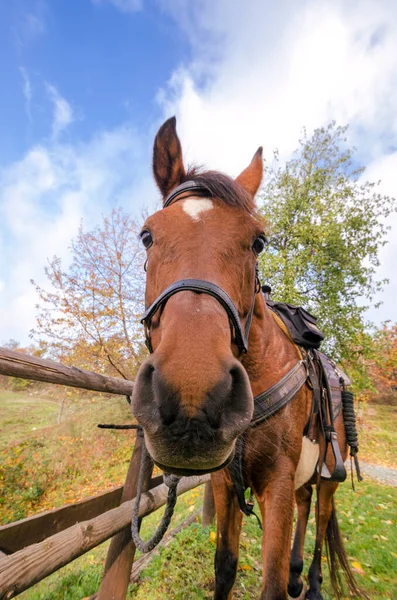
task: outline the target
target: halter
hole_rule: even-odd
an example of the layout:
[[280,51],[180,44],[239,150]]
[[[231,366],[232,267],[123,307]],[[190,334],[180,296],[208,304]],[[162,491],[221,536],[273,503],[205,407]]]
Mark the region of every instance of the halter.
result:
[[[243,329],[237,309],[229,295],[220,287],[214,283],[205,280],[189,278],[176,281],[165,289],[144,313],[141,322],[145,327],[146,344],[150,352],[153,352],[150,336],[150,327],[152,319],[156,312],[163,307],[170,297],[181,291],[192,291],[198,293],[204,293],[213,297],[219,302],[226,312],[228,316],[232,336],[232,340],[237,346],[240,354],[248,352],[248,339],[250,327],[252,320],[256,295],[260,290],[256,264],[255,269],[255,285],[253,302],[246,323],[245,328]],[[206,187],[194,181],[188,181],[175,188],[167,198],[164,203],[163,208],[167,207],[171,204],[183,193],[192,191],[208,195],[210,192]]]

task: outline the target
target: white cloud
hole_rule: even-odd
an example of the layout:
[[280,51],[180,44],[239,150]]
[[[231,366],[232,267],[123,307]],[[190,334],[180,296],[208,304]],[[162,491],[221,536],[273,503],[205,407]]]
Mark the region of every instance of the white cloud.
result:
[[47,5],[45,0],[30,0],[30,11],[22,14],[18,18],[15,26],[11,28],[17,47],[21,51],[27,46],[46,32],[46,21]]
[[124,13],[133,13],[138,11],[142,9],[143,5],[143,0],[90,0],[93,4],[98,6],[107,4],[111,4],[117,9]]
[[53,105],[52,137],[57,138],[74,120],[73,109],[66,99],[61,96],[56,87],[46,82],[46,90],[49,98]]
[[[381,308],[377,309],[374,308],[370,310],[368,315],[370,319],[378,323],[388,320],[397,321],[397,309],[396,305],[397,291],[396,265],[397,249],[397,213],[392,213],[388,218],[386,222],[391,228],[391,233],[388,238],[388,243],[380,250],[380,260],[381,264],[378,273],[380,279],[389,278],[389,283],[383,292],[379,294],[378,300],[382,302]],[[373,162],[365,172],[365,178],[371,181],[381,181],[378,191],[382,194],[392,196],[397,198],[397,151],[380,157]]]
[[41,285],[46,283],[44,267],[48,259],[57,254],[68,264],[70,242],[77,232],[82,218],[87,229],[91,228],[116,204],[122,204],[139,219],[142,205],[154,196],[154,185],[148,180],[149,160],[149,150],[146,141],[139,138],[135,131],[124,126],[116,130],[99,133],[89,143],[76,145],[52,143],[32,147],[21,160],[0,171],[0,269],[2,284],[0,288],[0,343],[12,337],[26,344],[29,332],[35,323],[37,297],[30,283],[31,277]]
[[[397,4],[391,0],[338,0],[331,2],[324,0],[288,0],[282,3],[258,0],[248,2],[220,0],[216,2],[202,0],[192,3],[181,0],[161,0],[162,7],[172,14],[191,42],[193,59],[174,72],[168,84],[158,95],[165,117],[175,114],[178,120],[178,128],[187,159],[236,175],[244,168],[259,145],[264,145],[265,157],[270,158],[274,147],[279,147],[282,158],[287,158],[296,146],[303,125],[310,131],[334,118],[340,124],[350,123],[349,142],[357,146],[360,159],[369,164],[368,176],[374,179],[387,178],[391,169],[397,171],[388,155],[397,144]],[[382,276],[394,277],[393,258],[397,236],[397,222],[389,235],[391,242],[382,253]],[[393,287],[383,294],[384,309],[378,312],[377,320],[391,318],[397,321],[397,305],[393,300]],[[387,189],[390,195],[397,196],[397,180],[389,178]]]
[[46,26],[45,28],[45,23],[43,15],[39,14],[29,13],[25,15],[24,24],[27,34],[31,37],[37,37],[41,35],[45,32]]
[[32,97],[32,88],[30,79],[27,71],[22,65],[19,69],[22,79],[22,91],[25,99],[25,103],[26,113],[29,121],[32,121],[31,107]]

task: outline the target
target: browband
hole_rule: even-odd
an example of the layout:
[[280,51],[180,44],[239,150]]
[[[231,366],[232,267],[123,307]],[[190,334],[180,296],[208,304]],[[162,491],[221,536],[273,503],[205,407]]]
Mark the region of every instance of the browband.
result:
[[176,197],[185,192],[197,192],[206,193],[207,195],[211,195],[209,191],[206,187],[199,183],[192,180],[190,180],[181,184],[174,189],[167,197],[163,204],[163,208],[165,208],[171,204]]

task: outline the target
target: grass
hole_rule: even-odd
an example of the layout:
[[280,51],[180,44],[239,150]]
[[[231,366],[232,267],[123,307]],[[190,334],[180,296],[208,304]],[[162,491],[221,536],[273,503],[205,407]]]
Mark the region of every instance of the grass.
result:
[[[360,585],[369,595],[370,599],[385,600],[394,600],[397,596],[397,490],[371,482],[361,483],[357,491],[353,492],[347,483],[340,487],[337,494],[337,508],[339,520],[350,562]],[[212,598],[214,582],[213,560],[215,548],[215,527],[203,528],[200,523],[196,523],[180,532],[170,546],[160,550],[151,563],[141,574],[139,582],[130,587],[128,597],[140,600],[185,600],[189,598],[208,600]],[[108,544],[104,544],[21,595],[22,600],[79,600],[92,594],[98,589]],[[245,520],[240,543],[240,558],[234,597],[239,600],[249,600],[259,597],[261,586],[260,532],[254,518]],[[179,499],[172,526],[176,526],[193,508],[200,506],[202,499],[202,488],[187,493]],[[306,556],[305,573],[307,572],[314,543],[314,513],[309,523],[305,549]],[[143,536],[148,537],[160,515],[156,513],[144,520]],[[324,599],[329,600],[333,597],[329,586],[324,556]]]
[[0,432],[0,451],[5,450],[12,442],[23,441],[27,439],[31,436],[33,431],[56,425],[59,410],[58,403],[54,398],[46,397],[36,397],[28,393],[30,392],[18,393],[3,390],[0,394],[0,421],[1,425]]
[[362,404],[357,412],[357,419],[360,445],[359,456],[361,459],[369,463],[382,465],[396,468],[397,446],[397,410],[396,406],[371,404],[366,405]]
[[[134,436],[131,432],[106,431],[96,429],[97,422],[127,423],[131,419],[128,405],[123,398],[89,394],[79,396],[73,392],[66,396],[62,424],[57,424],[60,394],[66,394],[64,388],[55,386],[48,392],[31,397],[28,391],[15,393],[0,391],[0,522],[4,523],[87,497],[123,483],[131,454]],[[391,600],[397,597],[397,490],[367,480],[353,493],[347,483],[340,487],[337,496],[338,514],[348,553],[360,583],[372,599]],[[214,581],[213,565],[215,528],[204,529],[197,523],[182,531],[169,547],[163,549],[143,572],[138,585],[130,586],[129,596],[143,600],[212,598]],[[108,543],[104,543],[19,596],[25,600],[81,600],[97,591],[102,574]],[[395,465],[393,459],[397,454],[397,426],[395,408],[375,405],[361,408],[358,419],[360,435],[360,457],[368,462]],[[241,538],[240,562],[235,591],[237,600],[259,597],[261,576],[260,532],[254,519],[246,519]],[[202,488],[188,493],[179,499],[172,527],[176,525],[202,503]],[[311,517],[305,551],[309,562],[314,540],[314,515]],[[147,537],[162,514],[156,513],[144,520],[143,535]],[[327,585],[328,578],[325,570],[324,599],[333,598]]]
[[[100,430],[95,426],[100,422],[127,423],[131,421],[130,409],[124,398],[89,394],[83,396],[71,395],[67,397],[61,425],[57,425],[58,403],[54,404],[58,390],[54,385],[53,397],[49,394],[32,398],[26,392],[13,394],[8,392],[0,393],[0,410],[2,415],[14,416],[15,421],[2,428],[8,435],[8,446],[0,450],[0,523],[4,524],[93,495],[123,483],[131,455],[135,434],[130,431],[116,431]],[[31,416],[36,408],[40,427],[32,425]]]

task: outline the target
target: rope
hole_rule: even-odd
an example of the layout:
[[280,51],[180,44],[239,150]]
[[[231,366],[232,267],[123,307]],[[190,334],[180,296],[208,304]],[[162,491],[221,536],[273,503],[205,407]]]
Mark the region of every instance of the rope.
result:
[[132,430],[130,429],[138,430],[138,431],[142,430],[141,426],[137,424],[118,425],[116,424],[98,424],[97,427],[103,429],[127,430]]
[[135,545],[142,553],[148,553],[160,542],[169,526],[174,510],[177,499],[177,486],[181,478],[175,475],[164,473],[164,483],[169,488],[165,510],[159,526],[151,538],[146,542],[140,538],[139,533],[140,523],[139,512],[139,508],[142,492],[144,477],[146,470],[151,463],[152,459],[146,449],[145,443],[143,438],[142,443],[142,451],[137,490],[136,500],[133,512],[131,524],[131,535]]
[[360,468],[357,455],[359,447],[358,442],[358,436],[356,424],[356,418],[354,408],[354,397],[352,392],[343,389],[342,394],[342,400],[343,416],[346,434],[346,440],[350,448],[350,455],[354,461],[358,481],[362,481],[363,479],[361,475]]

